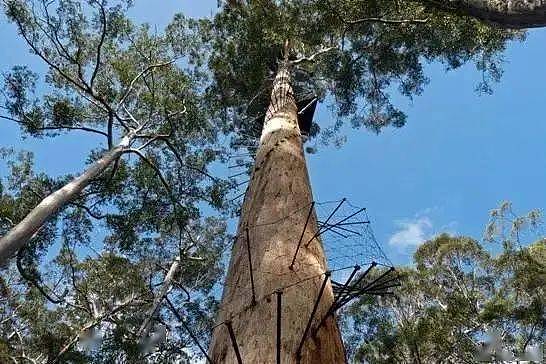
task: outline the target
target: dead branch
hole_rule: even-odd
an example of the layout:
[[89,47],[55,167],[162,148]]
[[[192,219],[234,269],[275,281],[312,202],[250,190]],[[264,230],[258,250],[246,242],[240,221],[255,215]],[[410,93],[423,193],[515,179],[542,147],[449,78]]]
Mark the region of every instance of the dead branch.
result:
[[422,19],[389,19],[377,17],[368,17],[354,20],[349,20],[343,19],[344,24],[353,25],[364,23],[371,23],[394,24],[422,24],[428,22],[428,18]]
[[69,204],[74,206],[83,210],[90,216],[95,219],[100,220],[106,218],[107,215],[103,215],[95,213],[92,209],[84,204],[81,204],[73,201],[69,203]]
[[331,46],[333,47],[329,47],[321,49],[312,55],[308,57],[302,57],[298,59],[290,61],[291,66],[292,65],[296,65],[305,62],[314,62],[316,57],[339,48],[336,46]]
[[131,92],[135,84],[138,80],[139,79],[144,76],[152,70],[156,68],[167,66],[172,64],[177,60],[175,59],[172,60],[167,62],[155,64],[150,65],[147,67],[136,76],[133,78],[124,94],[118,103],[118,108],[123,104]]

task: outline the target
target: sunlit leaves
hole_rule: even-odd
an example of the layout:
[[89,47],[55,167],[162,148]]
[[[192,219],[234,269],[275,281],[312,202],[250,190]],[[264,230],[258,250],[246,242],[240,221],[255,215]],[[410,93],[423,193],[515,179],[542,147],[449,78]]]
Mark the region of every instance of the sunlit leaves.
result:
[[406,116],[392,101],[392,94],[398,92],[410,98],[420,94],[428,81],[424,68],[428,62],[441,62],[449,69],[455,69],[467,63],[474,63],[483,74],[479,90],[490,90],[491,82],[498,81],[501,74],[501,54],[510,39],[519,39],[520,33],[496,29],[469,18],[447,15],[410,2],[401,3],[392,1],[371,2],[358,0],[334,1],[327,0],[307,1],[265,1],[227,3],[206,29],[212,27],[212,47],[209,65],[215,76],[214,92],[220,96],[226,112],[224,117],[231,118],[235,126],[247,135],[258,135],[269,100],[269,92],[278,61],[282,58],[281,49],[285,41],[290,41],[292,59],[310,55],[325,47],[336,46],[335,50],[318,56],[314,62],[302,62],[294,72],[294,82],[332,106],[335,121],[322,125],[322,141],[339,141],[337,136],[346,121],[354,128],[364,127],[377,133],[387,126],[400,127],[406,123]]
[[[404,269],[400,288],[396,290],[396,296],[380,298],[364,297],[344,312],[344,326],[348,337],[347,346],[357,362],[364,361],[378,363],[401,362],[412,362],[418,359],[424,362],[442,361],[450,363],[474,361],[490,330],[503,333],[501,346],[505,349],[519,355],[533,346],[541,345],[542,340],[537,328],[541,323],[544,310],[544,280],[546,269],[546,258],[543,239],[527,241],[518,248],[516,242],[505,243],[502,251],[491,253],[487,247],[468,237],[455,237],[443,234],[427,241],[418,248],[414,256],[415,267]],[[519,220],[519,216],[507,214],[512,211],[510,204],[504,204],[498,209],[493,210],[492,215],[497,219],[500,215],[511,219],[501,222],[508,225]],[[511,235],[506,239],[516,239],[516,235]]]

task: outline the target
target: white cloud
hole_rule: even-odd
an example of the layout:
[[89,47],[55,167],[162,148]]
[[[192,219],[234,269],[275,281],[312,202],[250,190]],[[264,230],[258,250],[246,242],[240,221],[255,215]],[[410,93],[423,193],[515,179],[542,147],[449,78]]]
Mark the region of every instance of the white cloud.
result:
[[402,220],[396,222],[398,229],[389,239],[389,245],[401,248],[410,248],[418,246],[433,236],[433,224],[430,218],[426,216],[418,215],[412,219]]
[[441,214],[441,209],[437,207],[431,207],[418,212],[414,217],[395,221],[396,230],[390,237],[388,241],[389,245],[404,250],[410,250],[433,238],[440,233],[447,233],[451,235],[457,235],[457,228],[458,224],[456,221],[452,221],[439,227],[434,224],[431,216],[436,216],[435,221]]

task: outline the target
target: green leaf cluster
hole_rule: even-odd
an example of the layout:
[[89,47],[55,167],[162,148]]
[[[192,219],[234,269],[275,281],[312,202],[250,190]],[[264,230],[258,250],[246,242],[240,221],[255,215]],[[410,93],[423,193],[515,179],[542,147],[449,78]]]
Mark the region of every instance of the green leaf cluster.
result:
[[[354,363],[462,363],[478,361],[480,351],[487,347],[492,333],[500,334],[503,348],[490,349],[488,353],[490,360],[502,350],[520,356],[532,347],[543,345],[541,328],[545,306],[546,242],[543,238],[525,243],[520,248],[508,249],[506,244],[500,252],[492,253],[497,249],[487,249],[473,238],[442,234],[426,242],[418,248],[414,255],[414,266],[401,269],[401,286],[393,297],[363,297],[344,311],[343,323],[349,349]],[[494,224],[499,223],[500,212],[498,208],[492,212]],[[539,227],[538,211],[529,214]],[[512,215],[513,223],[519,220],[528,218]],[[519,231],[520,236],[531,231],[526,228]],[[508,210],[501,208],[505,217]]]

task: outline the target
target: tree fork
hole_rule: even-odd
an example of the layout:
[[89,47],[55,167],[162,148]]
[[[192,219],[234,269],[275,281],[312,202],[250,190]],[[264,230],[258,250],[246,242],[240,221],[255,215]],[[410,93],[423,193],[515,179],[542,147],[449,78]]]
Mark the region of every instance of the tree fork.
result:
[[[323,283],[324,273],[328,270],[320,237],[315,238],[315,243],[300,249],[293,264],[292,260],[299,240],[308,241],[319,231],[315,210],[310,213],[309,221],[306,222],[313,199],[302,144],[302,139],[297,119],[297,108],[291,86],[289,64],[286,59],[280,66],[273,85],[270,104],[266,116],[251,178],[241,211],[237,236],[244,236],[248,227],[249,239],[237,239],[234,244],[217,320],[218,324],[230,321],[239,346],[242,363],[298,363],[296,352],[310,317],[314,316],[312,326],[317,325],[333,303],[334,299],[331,282],[327,282],[313,315],[311,315]],[[308,337],[301,349],[301,364],[326,363],[332,364],[345,363],[345,352],[335,318],[332,314],[316,337]],[[216,363],[238,363],[227,330],[215,329],[209,349],[211,359]],[[277,289],[283,289],[282,300],[282,336],[280,340],[280,358],[277,358],[276,330],[278,326],[276,311],[272,307]],[[251,287],[248,256],[252,256],[256,304],[248,304]]]

